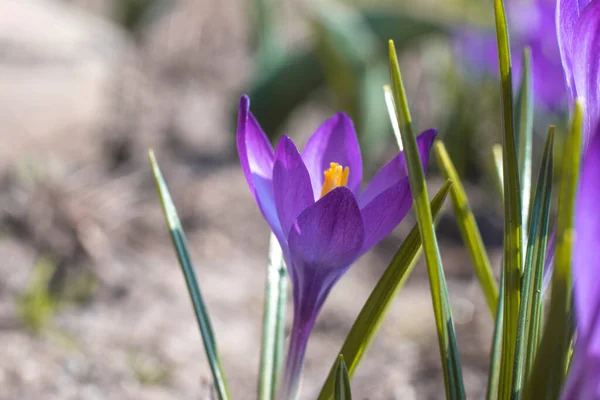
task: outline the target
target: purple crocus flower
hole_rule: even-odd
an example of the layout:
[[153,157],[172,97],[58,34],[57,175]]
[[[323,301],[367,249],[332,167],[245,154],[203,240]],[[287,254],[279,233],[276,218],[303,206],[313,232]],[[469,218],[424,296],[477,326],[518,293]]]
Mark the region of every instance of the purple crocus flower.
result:
[[597,252],[600,235],[600,214],[597,209],[600,202],[600,7],[600,0],[558,0],[556,12],[557,30],[561,55],[571,105],[576,97],[582,99],[584,104],[584,133],[583,156],[575,215],[575,229],[576,233],[573,254],[573,270],[575,311],[577,335],[573,362],[566,387],[563,394],[563,399],[600,399],[600,268]]
[[[352,121],[346,114],[338,113],[321,125],[307,142],[301,154],[289,136],[283,136],[274,151],[258,123],[249,110],[249,98],[244,96],[240,100],[237,133],[237,146],[242,167],[251,191],[262,213],[280,243],[293,286],[294,318],[281,393],[284,398],[294,398],[298,389],[306,345],[317,316],[330,290],[352,263],[392,231],[410,211],[412,201],[404,156],[401,152],[381,169],[361,193],[362,163],[359,145]],[[436,134],[433,128],[422,133],[417,139],[423,168],[427,166],[429,151]]]
[[[554,12],[556,0],[507,0],[506,3],[511,41],[513,76],[520,77],[521,61],[523,49],[528,45],[531,50],[532,61],[533,89],[536,104],[552,111],[560,110],[564,105],[565,95],[565,87],[562,68],[556,36]],[[464,58],[467,65],[472,69],[498,75],[498,63],[497,42],[495,33],[487,31],[468,29],[461,29],[457,34],[457,50]]]

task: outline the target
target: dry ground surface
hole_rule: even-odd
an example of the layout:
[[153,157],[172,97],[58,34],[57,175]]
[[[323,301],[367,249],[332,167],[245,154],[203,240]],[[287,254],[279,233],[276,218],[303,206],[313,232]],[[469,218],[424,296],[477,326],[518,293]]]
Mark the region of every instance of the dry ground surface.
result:
[[[0,5],[0,259],[0,399],[211,399],[210,375],[184,283],[168,238],[146,156],[146,148],[154,147],[185,227],[200,283],[210,311],[234,398],[254,398],[258,363],[268,230],[245,184],[232,143],[231,111],[244,89],[251,70],[250,22],[244,0],[180,1],[171,12],[148,29],[141,44],[136,44],[104,17],[108,11],[103,1],[4,0]],[[425,267],[421,261],[406,286],[402,289],[378,335],[355,376],[353,387],[357,399],[443,399],[442,379]],[[314,399],[354,318],[399,244],[414,222],[411,216],[393,234],[354,266],[330,295],[311,338],[306,361],[303,398]],[[469,399],[483,397],[491,321],[450,215],[442,218],[440,235]],[[51,265],[50,293],[64,298],[38,328],[25,316],[34,302],[41,265]],[[327,114],[317,102],[297,111],[288,125],[288,132],[297,137],[310,133]],[[293,17],[295,10],[292,5],[282,12],[290,40],[302,37],[305,27]],[[491,219],[491,242],[498,244],[495,219]],[[77,294],[66,295],[71,287],[82,287]],[[432,190],[439,186],[439,178],[432,177]],[[498,264],[498,253],[493,251],[493,263]],[[476,199],[482,190],[471,188]]]

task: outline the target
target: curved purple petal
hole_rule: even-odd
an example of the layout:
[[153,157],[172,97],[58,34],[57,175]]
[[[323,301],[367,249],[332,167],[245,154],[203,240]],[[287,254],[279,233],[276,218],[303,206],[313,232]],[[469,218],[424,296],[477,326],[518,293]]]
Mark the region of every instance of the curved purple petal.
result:
[[236,139],[238,152],[242,168],[250,189],[264,217],[283,246],[285,239],[279,221],[274,199],[272,177],[274,162],[274,153],[269,141],[256,120],[249,110],[250,102],[248,96],[242,96],[239,105],[237,135]]
[[300,214],[294,223],[289,234],[289,243],[294,300],[294,315],[284,376],[281,390],[285,398],[292,398],[297,390],[308,339],[318,314],[327,296],[334,285],[359,255],[364,238],[362,218],[354,194],[346,187],[342,186],[334,189]]
[[585,118],[584,135],[584,146],[590,142],[592,133],[597,132],[597,127],[600,122],[600,0],[593,0],[582,12],[579,20],[576,25],[574,39],[572,43],[572,57],[571,61],[572,65],[572,72],[578,97],[584,98],[585,104],[584,114]]
[[330,168],[330,163],[334,162],[350,169],[348,187],[358,197],[362,175],[362,160],[357,136],[351,119],[345,113],[336,113],[333,117],[323,123],[310,138],[303,149],[302,156],[310,175],[315,199],[320,197],[324,179],[323,173]]
[[[600,375],[600,349],[598,341],[598,334],[595,338],[583,337],[578,332],[578,336],[574,346],[574,351],[572,364],[569,370],[569,374],[561,399],[566,400],[595,399],[600,399],[600,381],[598,378]],[[594,330],[600,332],[599,325],[600,319],[596,318]],[[595,339],[597,343],[590,342],[590,339]]]
[[[401,152],[384,166],[380,170],[371,181],[359,198],[359,205],[361,209],[371,202],[381,193],[392,187],[401,180],[407,177],[407,170],[403,152]],[[437,133],[437,129],[430,129],[421,133],[417,138],[417,143],[422,163],[423,170],[426,171],[429,159],[429,152]]]
[[362,253],[366,252],[373,246],[389,234],[403,219],[409,211],[412,205],[412,196],[410,190],[409,178],[405,177],[388,188],[379,194],[374,199],[361,209],[365,232],[365,239],[363,244]]
[[559,48],[563,66],[571,104],[578,95],[573,74],[573,47],[575,44],[575,34],[576,26],[582,12],[591,0],[558,0],[556,6],[556,25]]
[[308,284],[310,280],[324,273],[340,277],[350,265],[359,255],[364,239],[364,228],[360,210],[352,193],[347,187],[337,187],[300,214],[291,228],[288,239],[291,261],[298,275],[299,281],[293,284],[298,287],[315,286]]
[[[573,270],[575,305],[578,331],[584,336],[588,336],[594,325],[595,315],[600,308],[600,266],[598,262],[598,246],[600,239],[600,213],[598,213],[598,204],[600,204],[600,159],[600,135],[596,135],[593,139],[582,163],[575,215],[575,229],[577,234],[575,239],[573,255]],[[600,341],[600,329],[596,334]]]
[[292,140],[288,137],[284,135],[280,140],[277,147],[275,157],[275,162],[273,172],[273,183],[275,202],[279,219],[284,235],[287,236],[293,223],[301,212],[314,203],[314,197],[309,174],[300,154]]

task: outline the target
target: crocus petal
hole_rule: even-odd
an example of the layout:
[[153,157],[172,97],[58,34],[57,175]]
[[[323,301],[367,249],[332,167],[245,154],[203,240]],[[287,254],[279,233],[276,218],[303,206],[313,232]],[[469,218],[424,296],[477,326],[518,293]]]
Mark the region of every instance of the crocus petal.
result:
[[292,140],[288,136],[283,136],[280,140],[277,147],[275,157],[275,162],[273,172],[273,183],[275,202],[280,223],[286,238],[293,223],[301,212],[314,203],[314,197],[309,174],[300,154]]
[[319,312],[328,294],[333,286],[359,255],[364,238],[364,231],[361,214],[354,195],[348,188],[343,186],[334,189],[302,212],[292,226],[288,239],[292,269],[291,279],[293,284],[294,304],[294,317],[284,375],[280,390],[282,398],[289,399],[295,398],[298,390],[305,352],[309,336]]
[[290,250],[291,260],[298,275],[299,281],[294,283],[296,288],[312,286],[308,281],[313,279],[317,274],[326,274],[335,277],[340,277],[350,265],[358,256],[364,240],[364,229],[360,210],[352,193],[347,187],[338,187],[329,193],[302,212],[295,221],[289,233],[288,241]]
[[412,205],[412,196],[410,191],[409,178],[405,177],[381,193],[370,202],[361,210],[365,229],[365,239],[363,244],[362,253],[366,252],[373,246],[389,234],[403,219],[409,211]]
[[[600,238],[600,214],[597,209],[600,202],[600,163],[600,135],[596,135],[592,141],[582,163],[575,215],[575,224],[576,234],[573,255],[573,268],[575,307],[578,332],[586,337],[592,330],[597,311],[600,307],[600,270],[598,262],[598,246]],[[600,340],[600,331],[596,333]]]
[[591,139],[591,134],[597,131],[597,127],[600,122],[600,0],[592,0],[581,14],[580,18],[576,25],[574,39],[572,46],[572,69],[573,77],[578,96],[583,98],[585,102],[584,114],[585,118],[584,133],[585,131],[584,145],[589,143]]
[[556,24],[559,48],[566,79],[567,86],[571,103],[578,95],[573,74],[573,47],[575,44],[575,32],[579,17],[590,0],[558,0],[556,6]]
[[354,194],[358,195],[362,178],[362,163],[360,149],[354,126],[350,118],[345,113],[336,113],[333,117],[323,123],[310,138],[303,150],[302,155],[309,172],[313,188],[315,199],[320,197],[324,179],[323,173],[330,168],[330,163],[334,162],[350,169],[348,186]]
[[[372,201],[380,194],[393,186],[401,180],[407,177],[407,172],[404,154],[401,152],[384,166],[380,170],[371,181],[359,198],[359,205],[361,209]],[[422,163],[423,170],[426,171],[429,159],[429,155],[430,149],[437,133],[436,129],[429,129],[420,134],[417,138],[417,143]]]
[[269,140],[254,117],[249,110],[250,102],[248,96],[243,96],[240,101],[238,114],[237,141],[238,153],[243,171],[251,191],[263,215],[280,242],[285,240],[279,221],[274,199],[272,177],[274,162],[274,154]]
[[[600,369],[600,357],[598,344],[590,343],[590,339],[594,339],[598,342],[598,335],[592,333],[592,337],[587,337],[583,336],[578,331],[578,336],[574,346],[574,351],[572,364],[569,370],[569,375],[561,397],[561,400],[600,399]],[[600,332],[599,320],[597,317],[594,330]]]

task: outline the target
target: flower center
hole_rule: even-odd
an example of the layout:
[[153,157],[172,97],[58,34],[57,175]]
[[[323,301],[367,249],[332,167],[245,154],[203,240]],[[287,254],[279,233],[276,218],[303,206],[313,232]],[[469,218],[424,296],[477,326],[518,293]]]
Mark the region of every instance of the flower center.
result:
[[346,186],[348,181],[349,173],[349,167],[343,168],[339,163],[332,162],[329,169],[324,172],[324,181],[321,194],[321,198],[332,190],[340,186]]

